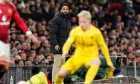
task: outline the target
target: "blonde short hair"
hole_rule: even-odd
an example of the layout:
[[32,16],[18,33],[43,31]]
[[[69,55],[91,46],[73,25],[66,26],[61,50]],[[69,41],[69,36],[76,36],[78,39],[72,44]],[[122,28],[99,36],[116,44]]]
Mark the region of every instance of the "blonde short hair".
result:
[[90,20],[91,20],[91,15],[89,11],[84,10],[82,11],[76,16],[80,17],[84,17]]

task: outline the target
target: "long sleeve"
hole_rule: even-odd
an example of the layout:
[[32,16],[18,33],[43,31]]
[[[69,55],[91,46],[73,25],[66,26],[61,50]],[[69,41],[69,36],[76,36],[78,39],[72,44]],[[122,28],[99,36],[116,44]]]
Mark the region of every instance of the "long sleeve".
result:
[[52,45],[58,45],[57,36],[57,34],[59,23],[58,21],[60,21],[56,18],[55,17],[52,21],[50,29],[50,41]]
[[15,21],[18,27],[23,31],[24,31],[25,34],[28,30],[29,32],[29,29],[28,28],[22,19],[21,18],[18,12],[17,11],[17,10],[14,6],[13,18]]
[[107,46],[101,33],[100,31],[99,34],[97,36],[97,41],[100,46],[103,53],[106,59],[108,66],[112,65],[111,59],[110,58],[109,51]]
[[75,40],[75,36],[74,29],[70,32],[70,35],[65,44],[64,45],[62,51],[63,49],[63,53],[68,53],[70,48],[72,44]]

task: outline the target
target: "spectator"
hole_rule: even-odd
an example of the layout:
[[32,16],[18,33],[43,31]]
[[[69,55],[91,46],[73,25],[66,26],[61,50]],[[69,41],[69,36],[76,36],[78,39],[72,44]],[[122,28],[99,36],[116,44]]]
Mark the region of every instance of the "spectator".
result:
[[37,49],[37,45],[34,43],[32,43],[31,48],[32,50],[36,50]]
[[135,56],[133,53],[129,53],[127,59],[128,57],[127,64],[129,66],[134,66]]
[[31,48],[31,44],[30,43],[26,43],[26,50],[25,51],[26,55],[29,55],[30,53]]
[[128,26],[131,30],[136,24],[135,19],[135,13],[134,12],[130,12],[128,18],[129,16],[127,23],[127,28]]
[[15,55],[15,65],[19,65],[19,61],[21,60],[21,57],[17,55],[16,57]]
[[25,42],[21,44],[22,49],[25,53],[27,46],[27,44]]
[[25,13],[30,14],[31,13],[30,8],[30,4],[29,3],[25,3]]
[[33,33],[34,32],[36,31],[35,26],[35,24],[34,19],[33,21],[30,17],[27,21],[27,25]]
[[30,10],[32,14],[35,13],[36,13],[36,9],[35,5],[31,5],[30,8]]
[[127,16],[129,15],[128,12],[129,11],[124,11],[123,15],[121,16],[123,17],[122,20],[124,23],[124,27],[127,27],[128,23],[127,22],[129,17]]
[[123,30],[122,29],[124,26],[124,22],[121,21],[122,17],[121,16],[117,16],[116,19],[116,20],[112,25],[112,29],[117,29],[117,31]]
[[42,61],[41,57],[42,56],[38,54],[35,58],[35,59],[33,63],[35,65],[40,65],[41,63],[41,59]]
[[38,52],[36,53],[41,55],[41,59],[44,59],[45,58],[44,53],[44,47],[39,47],[37,51]]
[[27,57],[27,61],[29,61],[33,63],[34,62],[34,58],[32,56],[28,55]]
[[17,39],[17,38],[16,35],[17,37],[16,33],[11,33],[11,41],[16,41]]
[[45,61],[47,65],[52,65],[53,61],[52,57],[50,55],[46,55],[45,57]]
[[33,45],[36,45],[37,50],[41,45],[41,41],[40,40],[35,44]]
[[19,60],[18,66],[19,65],[20,66],[24,66],[24,64],[23,60]]
[[25,64],[25,66],[33,66],[32,62],[30,61],[26,61]]
[[15,65],[15,57],[12,53],[10,56],[10,61],[9,65]]
[[15,57],[16,56],[18,55],[18,51],[17,48],[12,48],[11,51],[11,55],[12,53]]
[[136,58],[138,66],[140,66],[140,50],[137,50],[136,53]]
[[18,51],[19,53],[21,49],[21,44],[22,43],[19,42],[15,43],[15,44]]
[[36,51],[35,50],[31,50],[30,54],[34,59],[36,55]]
[[44,59],[41,60],[41,65],[45,66],[46,65],[47,65]]
[[25,36],[22,34],[20,34],[18,38],[18,39],[21,43],[25,42]]
[[50,42],[48,40],[44,40],[42,46],[43,44],[44,49],[45,47],[44,54],[49,53],[50,53]]
[[26,59],[26,54],[24,53],[19,54],[21,55],[21,59],[25,65]]

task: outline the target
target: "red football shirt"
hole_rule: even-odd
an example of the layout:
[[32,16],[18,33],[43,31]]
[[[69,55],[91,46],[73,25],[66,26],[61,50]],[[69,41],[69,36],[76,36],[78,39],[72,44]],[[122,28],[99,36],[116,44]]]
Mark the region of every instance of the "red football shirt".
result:
[[26,33],[28,30],[28,29],[24,22],[21,18],[18,12],[17,11],[17,10],[13,4],[11,3],[12,4],[3,5],[1,2],[0,5],[0,41],[5,42],[3,43],[8,43],[9,42],[8,39],[8,31],[10,23],[12,18],[15,20],[17,26]]

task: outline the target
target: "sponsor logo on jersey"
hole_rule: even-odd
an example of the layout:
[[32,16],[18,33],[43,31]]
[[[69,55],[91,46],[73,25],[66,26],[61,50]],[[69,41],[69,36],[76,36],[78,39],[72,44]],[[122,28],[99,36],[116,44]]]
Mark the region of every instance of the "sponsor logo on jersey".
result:
[[9,22],[0,22],[0,25],[9,25],[11,23]]

